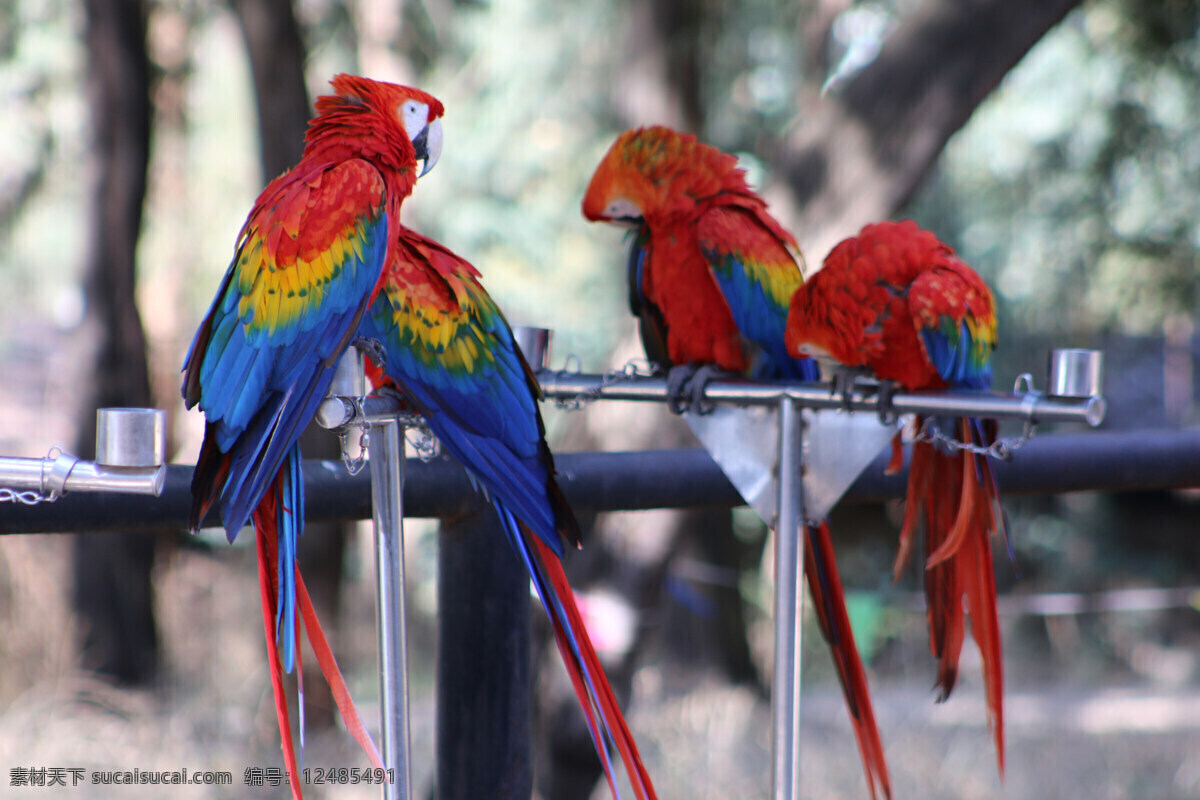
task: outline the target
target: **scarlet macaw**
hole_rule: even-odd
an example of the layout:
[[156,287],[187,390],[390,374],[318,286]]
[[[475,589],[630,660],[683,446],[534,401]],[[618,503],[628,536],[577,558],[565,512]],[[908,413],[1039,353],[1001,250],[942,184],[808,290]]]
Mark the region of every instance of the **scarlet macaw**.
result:
[[[881,380],[890,380],[909,390],[944,388],[987,389],[991,382],[991,355],[995,347],[997,327],[992,294],[982,279],[931,233],[908,221],[871,224],[833,249],[818,272],[792,297],[786,343],[792,354],[831,358],[844,366],[870,368]],[[897,577],[908,559],[918,523],[923,513],[927,553],[925,583],[932,652],[939,661],[940,700],[947,698],[955,684],[968,611],[972,634],[981,651],[989,715],[1001,775],[1004,767],[1003,670],[990,533],[1004,532],[1004,518],[988,459],[962,448],[948,454],[929,441],[917,441],[913,448],[906,498],[906,510],[895,567]],[[953,432],[959,442],[985,447],[995,441],[995,424],[975,419],[956,419]],[[901,453],[896,439],[890,469],[899,470]]]
[[359,718],[328,646],[295,563],[297,539],[303,528],[303,489],[298,440],[328,390],[336,365],[377,292],[390,242],[398,235],[401,204],[418,179],[418,160],[424,161],[423,175],[440,155],[442,104],[419,90],[342,74],[331,81],[335,94],[318,98],[300,163],[266,185],[238,235],[234,258],[185,358],[183,392],[187,407],[199,406],[206,418],[205,434],[192,484],[193,502],[188,526],[194,533],[214,504],[231,543],[249,519],[257,532],[263,616],[284,755],[294,797],[301,797],[281,671],[294,665],[301,617],[345,721],[376,767],[383,765]]
[[[663,126],[629,130],[618,137],[596,169],[581,205],[585,218],[632,226],[632,242],[627,265],[631,309],[639,321],[647,357],[671,371],[668,382],[672,393],[691,392],[693,408],[700,412],[704,381],[720,370],[754,379],[817,380],[817,365],[808,358],[790,356],[784,343],[788,299],[802,283],[801,258],[795,239],[767,212],[766,204],[748,185],[734,157]],[[865,672],[852,635],[827,523],[806,526],[805,571],[823,632],[831,647],[862,757],[868,786],[874,798],[876,785],[890,798],[890,779],[871,704]]]
[[582,707],[613,794],[619,797],[608,747],[615,747],[623,760],[636,797],[647,800],[655,797],[653,786],[591,642],[560,562],[564,540],[579,547],[579,527],[558,485],[539,410],[540,386],[516,345],[507,321],[479,282],[476,268],[438,243],[403,227],[389,256],[380,292],[360,326],[360,342],[376,364],[367,368],[375,387],[392,386],[424,418],[441,443],[466,469],[471,480],[490,498],[513,548],[524,563],[553,626],[554,636]]

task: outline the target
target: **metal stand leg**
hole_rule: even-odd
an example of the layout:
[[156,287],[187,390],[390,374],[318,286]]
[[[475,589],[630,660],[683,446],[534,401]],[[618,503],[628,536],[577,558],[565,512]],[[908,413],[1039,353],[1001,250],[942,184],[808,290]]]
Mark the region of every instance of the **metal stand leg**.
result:
[[382,756],[386,767],[393,770],[393,783],[384,783],[383,794],[384,800],[408,800],[412,797],[408,697],[407,644],[405,621],[402,485],[404,458],[402,427],[398,420],[390,419],[371,425],[370,461],[376,553],[377,607],[382,728]]
[[774,550],[775,568],[775,647],[772,704],[772,800],[795,800],[799,795],[798,773],[800,745],[801,634],[803,600],[802,567],[804,555],[803,514],[801,491],[801,465],[802,423],[800,409],[792,400],[784,397],[779,406],[779,491]]

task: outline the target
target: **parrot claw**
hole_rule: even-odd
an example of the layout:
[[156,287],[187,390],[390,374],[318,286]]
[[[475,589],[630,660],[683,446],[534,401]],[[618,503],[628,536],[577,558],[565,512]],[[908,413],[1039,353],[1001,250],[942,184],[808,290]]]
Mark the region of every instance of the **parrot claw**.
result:
[[352,341],[352,345],[369,358],[374,364],[382,369],[385,365],[386,349],[382,342],[376,339],[364,337],[357,337]]
[[705,399],[705,392],[708,385],[715,380],[729,376],[729,373],[713,365],[703,365],[699,367],[690,364],[672,366],[667,375],[667,398],[668,408],[673,414],[680,415],[689,412],[699,415],[710,414],[715,408],[715,404]]
[[863,368],[843,365],[838,365],[833,372],[830,392],[831,396],[836,397],[840,395],[843,409],[848,412],[852,411],[852,401],[857,381],[864,373]]
[[398,403],[400,407],[400,413],[416,413],[415,409],[404,393],[391,383],[388,383],[375,389],[375,394],[379,396],[392,400]]
[[883,379],[878,382],[878,395],[877,410],[881,424],[890,425],[899,418],[893,406],[893,398],[898,391],[899,387],[895,381],[890,379]]

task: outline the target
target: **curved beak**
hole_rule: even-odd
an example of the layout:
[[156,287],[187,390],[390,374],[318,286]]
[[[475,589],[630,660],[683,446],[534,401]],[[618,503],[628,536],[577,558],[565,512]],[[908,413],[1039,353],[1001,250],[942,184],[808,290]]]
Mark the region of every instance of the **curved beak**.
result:
[[416,158],[424,162],[418,177],[422,177],[432,169],[439,159],[441,154],[443,141],[443,134],[440,120],[436,119],[425,126],[413,142]]

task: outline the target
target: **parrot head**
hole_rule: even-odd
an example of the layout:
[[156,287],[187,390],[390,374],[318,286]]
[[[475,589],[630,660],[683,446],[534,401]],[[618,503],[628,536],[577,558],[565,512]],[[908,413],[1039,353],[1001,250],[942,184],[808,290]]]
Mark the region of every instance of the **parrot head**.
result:
[[423,162],[418,177],[424,175],[436,164],[442,150],[442,129],[440,119],[444,112],[441,102],[429,94],[418,89],[347,74],[339,74],[330,81],[336,94],[320,96],[315,104],[318,114],[311,123],[305,139],[309,146],[326,142],[332,137],[352,139],[356,150],[368,158],[376,157],[387,166],[401,168],[410,164],[395,163],[394,153],[401,153],[401,161]]
[[588,220],[633,224],[689,213],[699,201],[723,191],[745,188],[744,172],[736,167],[736,158],[700,142],[692,135],[680,133],[663,125],[627,130],[617,138],[597,167],[589,184],[582,203],[583,214]]
[[818,271],[797,288],[790,301],[785,334],[785,344],[788,354],[795,358],[813,358],[824,367],[832,367],[839,363],[856,365],[859,359],[857,353],[859,342],[856,335],[861,324],[845,315],[846,309],[827,302],[820,277],[822,273]]

